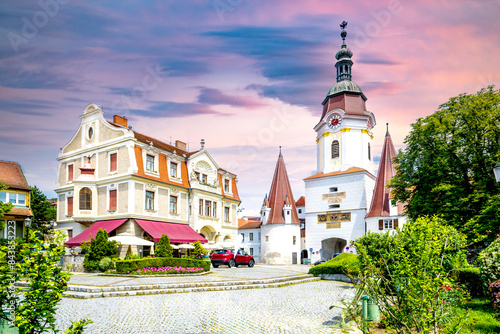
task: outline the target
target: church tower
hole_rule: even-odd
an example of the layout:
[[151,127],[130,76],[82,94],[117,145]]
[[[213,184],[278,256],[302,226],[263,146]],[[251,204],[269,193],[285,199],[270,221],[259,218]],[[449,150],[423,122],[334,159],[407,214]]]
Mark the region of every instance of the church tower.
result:
[[323,109],[319,123],[315,126],[317,147],[317,173],[328,173],[338,171],[344,171],[352,167],[358,167],[369,171],[373,171],[371,146],[373,137],[372,130],[376,123],[375,116],[366,109],[365,101],[367,100],[360,87],[353,81],[351,71],[353,64],[352,60],[353,52],[347,46],[345,41],[347,34],[346,30],[347,22],[341,23],[341,30],[342,43],[341,48],[336,54],[336,82],[327,94],[322,103]]

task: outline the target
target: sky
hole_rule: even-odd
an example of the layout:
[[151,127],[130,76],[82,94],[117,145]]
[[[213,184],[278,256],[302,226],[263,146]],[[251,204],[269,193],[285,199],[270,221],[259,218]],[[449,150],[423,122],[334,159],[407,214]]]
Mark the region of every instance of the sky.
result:
[[80,117],[88,102],[103,106],[105,118],[111,120],[114,114],[126,116],[135,130],[168,142],[178,140],[187,142],[191,151],[199,149],[202,137],[206,142],[206,147],[220,167],[237,174],[243,215],[258,215],[265,194],[269,191],[280,145],[296,201],[305,192],[303,179],[316,173],[316,148],[314,127],[320,120],[323,99],[335,80],[335,55],[342,43],[339,23],[348,21],[346,44],[354,52],[352,78],[361,88],[368,99],[367,107],[376,117],[373,146],[374,160],[379,161],[387,122],[396,149],[404,148],[404,140],[415,120],[431,114],[451,97],[464,93],[473,93],[489,85],[500,85],[500,2],[493,0],[389,0],[385,1],[361,0],[342,1],[332,0],[275,0],[133,1],[5,0],[0,5],[0,159],[20,162],[29,184],[38,187],[49,197],[55,196],[59,149],[69,141],[78,128]]

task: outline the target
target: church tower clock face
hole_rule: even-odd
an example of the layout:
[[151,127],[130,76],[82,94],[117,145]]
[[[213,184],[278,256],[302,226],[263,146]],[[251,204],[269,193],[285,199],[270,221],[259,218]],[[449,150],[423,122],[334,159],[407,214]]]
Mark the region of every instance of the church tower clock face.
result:
[[330,129],[336,130],[336,129],[340,128],[342,122],[342,118],[341,115],[337,114],[332,114],[334,115],[330,115],[327,120],[327,123]]

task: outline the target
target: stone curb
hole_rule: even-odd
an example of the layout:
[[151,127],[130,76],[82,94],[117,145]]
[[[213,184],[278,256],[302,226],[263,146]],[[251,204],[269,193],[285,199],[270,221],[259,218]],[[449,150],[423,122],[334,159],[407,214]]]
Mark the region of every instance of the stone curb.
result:
[[132,286],[102,287],[86,287],[68,286],[68,291],[64,292],[64,297],[83,299],[143,295],[195,292],[216,291],[233,290],[278,287],[295,284],[317,281],[321,278],[310,275],[298,275],[298,276],[283,278],[263,280],[240,281],[232,282],[215,282],[163,284]]

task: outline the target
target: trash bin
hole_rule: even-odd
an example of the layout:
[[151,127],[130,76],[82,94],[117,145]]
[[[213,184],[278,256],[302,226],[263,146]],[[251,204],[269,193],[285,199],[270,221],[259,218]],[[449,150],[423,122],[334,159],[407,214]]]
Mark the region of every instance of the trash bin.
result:
[[363,296],[362,299],[362,315],[364,320],[369,321],[379,321],[380,319],[379,309],[374,300],[369,296]]
[[5,334],[19,334],[19,328],[15,327],[11,327],[11,322],[0,319],[0,333]]

